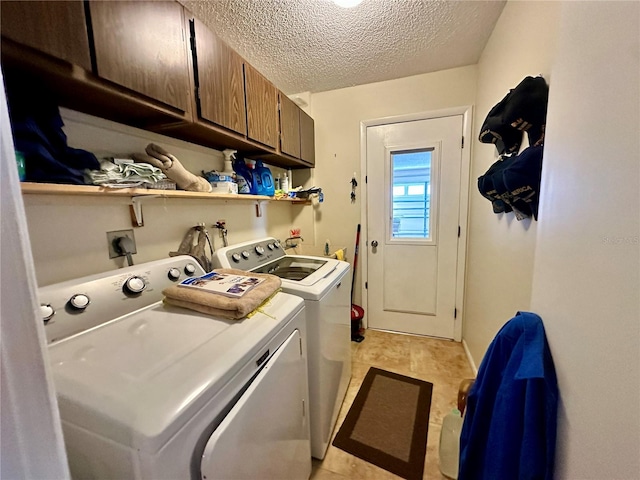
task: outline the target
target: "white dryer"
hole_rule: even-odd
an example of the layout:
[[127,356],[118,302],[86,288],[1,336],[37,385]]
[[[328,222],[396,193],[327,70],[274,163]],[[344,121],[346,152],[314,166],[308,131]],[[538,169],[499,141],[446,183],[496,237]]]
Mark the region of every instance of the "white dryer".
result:
[[314,458],[323,459],[331,439],[332,432],[351,377],[350,265],[346,262],[327,258],[298,255],[287,255],[277,240],[272,237],[242,243],[218,249],[212,261],[215,267],[232,268],[276,275],[282,279],[282,291],[304,298],[306,309],[307,330],[311,423],[311,451]]
[[306,332],[304,302],[298,297],[278,292],[257,315],[237,321],[224,320],[161,304],[161,290],[186,276],[205,273],[187,256],[154,262],[41,288],[39,293],[48,341],[51,365],[71,471],[74,478],[130,479],[307,479],[311,471],[309,432]]

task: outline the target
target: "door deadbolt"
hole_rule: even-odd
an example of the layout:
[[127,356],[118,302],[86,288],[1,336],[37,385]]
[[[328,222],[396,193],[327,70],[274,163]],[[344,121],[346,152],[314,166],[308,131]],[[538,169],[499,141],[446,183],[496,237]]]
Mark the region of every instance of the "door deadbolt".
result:
[[371,246],[374,248],[378,247],[378,241],[374,240],[371,242]]

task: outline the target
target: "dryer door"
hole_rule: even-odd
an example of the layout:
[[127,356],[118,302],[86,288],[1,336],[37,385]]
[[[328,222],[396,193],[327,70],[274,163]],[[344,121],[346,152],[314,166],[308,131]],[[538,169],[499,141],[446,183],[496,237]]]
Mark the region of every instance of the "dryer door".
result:
[[204,450],[201,465],[201,476],[202,480],[229,479],[307,479],[311,472],[311,459],[309,437],[307,372],[306,358],[302,356],[300,333],[296,330],[278,349],[211,436]]

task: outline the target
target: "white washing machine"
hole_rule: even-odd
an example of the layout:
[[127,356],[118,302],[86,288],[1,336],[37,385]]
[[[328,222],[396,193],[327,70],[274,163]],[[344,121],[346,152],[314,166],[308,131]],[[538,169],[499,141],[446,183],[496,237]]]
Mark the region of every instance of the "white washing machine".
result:
[[304,298],[306,308],[311,424],[311,451],[314,458],[323,459],[331,439],[332,432],[351,377],[350,263],[327,258],[298,255],[287,255],[277,240],[272,237],[238,244],[219,249],[214,256],[213,262],[216,267],[231,268],[277,275],[282,279],[282,291]]
[[191,257],[181,256],[44,287],[39,291],[51,365],[71,471],[74,478],[119,479],[300,479],[308,479],[311,469],[309,429],[305,303],[297,296],[278,292],[259,314],[237,321],[224,320],[163,304],[161,290],[189,276],[204,273]]

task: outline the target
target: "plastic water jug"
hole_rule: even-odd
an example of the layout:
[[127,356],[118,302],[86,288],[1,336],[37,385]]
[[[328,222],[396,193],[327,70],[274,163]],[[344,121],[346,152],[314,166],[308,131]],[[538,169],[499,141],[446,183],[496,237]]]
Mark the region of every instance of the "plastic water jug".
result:
[[443,475],[452,479],[457,479],[458,475],[459,461],[460,433],[461,434],[463,419],[459,410],[456,408],[444,417],[441,431],[439,447],[439,456],[440,470]]

